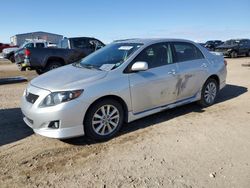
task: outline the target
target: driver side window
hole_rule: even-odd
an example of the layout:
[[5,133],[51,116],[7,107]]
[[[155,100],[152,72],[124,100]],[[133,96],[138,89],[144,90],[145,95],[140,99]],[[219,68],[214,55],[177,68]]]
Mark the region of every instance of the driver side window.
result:
[[171,50],[170,44],[166,43],[158,43],[160,44],[155,44],[150,46],[145,49],[135,58],[134,62],[143,61],[143,62],[147,62],[148,64],[149,69],[152,68],[158,67],[173,63],[173,58]]
[[25,45],[25,48],[34,48],[34,43],[29,43]]

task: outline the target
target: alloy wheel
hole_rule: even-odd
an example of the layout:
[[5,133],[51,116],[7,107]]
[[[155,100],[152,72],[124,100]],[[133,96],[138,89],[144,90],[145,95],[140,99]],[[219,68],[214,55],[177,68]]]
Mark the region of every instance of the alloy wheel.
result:
[[204,96],[205,101],[209,104],[212,104],[214,102],[217,92],[217,87],[215,83],[213,82],[209,82],[211,83],[208,83],[205,89]]
[[104,105],[98,109],[94,114],[93,118],[92,119],[92,127],[96,134],[103,136],[111,134],[116,128],[119,124],[120,116],[118,109],[115,106],[111,105]]

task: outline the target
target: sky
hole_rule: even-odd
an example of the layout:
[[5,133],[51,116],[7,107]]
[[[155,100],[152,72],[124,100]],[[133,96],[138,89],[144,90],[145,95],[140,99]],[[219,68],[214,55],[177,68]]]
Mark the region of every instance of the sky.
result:
[[250,38],[250,0],[154,0],[59,0],[1,0],[0,5],[0,42],[10,42],[10,37],[16,34],[39,31],[51,32],[52,33],[61,34],[66,37],[88,36],[97,38],[106,43],[112,42],[114,40],[130,38],[182,38],[192,40],[199,42],[205,42],[206,40],[217,39],[226,40],[232,38]]

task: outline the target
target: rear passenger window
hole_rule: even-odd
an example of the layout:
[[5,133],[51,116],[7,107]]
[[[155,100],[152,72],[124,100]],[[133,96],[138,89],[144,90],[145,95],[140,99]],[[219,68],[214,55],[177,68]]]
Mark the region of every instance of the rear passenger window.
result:
[[175,43],[173,44],[175,52],[176,60],[178,62],[188,61],[192,60],[203,59],[204,57],[200,50],[195,46],[192,44],[188,43],[184,43],[180,42],[181,43]]
[[160,44],[155,44],[146,48],[135,58],[134,62],[141,61],[147,62],[149,68],[153,68],[157,67],[162,66],[173,63],[173,61],[171,49],[170,44],[162,43]]

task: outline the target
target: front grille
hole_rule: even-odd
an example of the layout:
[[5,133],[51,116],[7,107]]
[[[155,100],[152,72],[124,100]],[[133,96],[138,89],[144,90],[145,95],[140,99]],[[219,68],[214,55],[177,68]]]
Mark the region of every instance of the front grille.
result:
[[216,52],[226,53],[227,51],[227,49],[217,49]]
[[39,96],[31,93],[27,93],[26,96],[26,100],[31,103],[34,104],[36,100],[37,100]]

